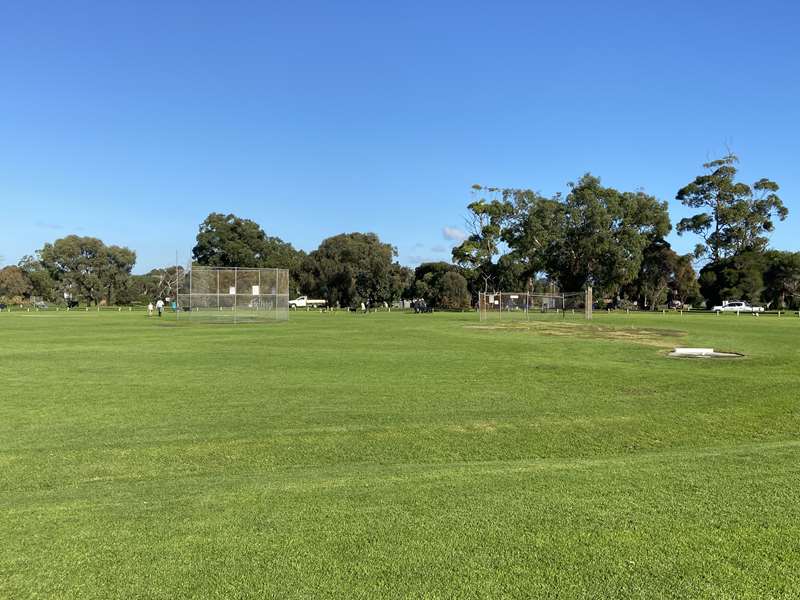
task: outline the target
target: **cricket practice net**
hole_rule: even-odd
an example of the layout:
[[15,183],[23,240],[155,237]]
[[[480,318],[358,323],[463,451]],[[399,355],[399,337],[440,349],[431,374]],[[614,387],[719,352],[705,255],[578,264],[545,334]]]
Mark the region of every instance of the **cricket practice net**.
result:
[[177,293],[176,313],[179,320],[198,321],[229,322],[233,323],[267,321],[288,321],[289,307],[289,273],[287,269],[269,268],[208,267],[192,266],[184,275]]

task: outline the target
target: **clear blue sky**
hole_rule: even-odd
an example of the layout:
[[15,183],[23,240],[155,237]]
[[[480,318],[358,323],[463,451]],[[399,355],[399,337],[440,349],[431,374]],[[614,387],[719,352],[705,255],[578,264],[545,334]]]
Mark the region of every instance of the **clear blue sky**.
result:
[[[134,248],[139,256],[136,272],[188,258],[199,224],[210,211],[230,212],[259,221],[266,231],[309,251],[327,236],[346,231],[373,231],[398,248],[401,263],[450,258],[444,227],[462,227],[472,183],[530,187],[551,195],[588,170],[617,188],[642,188],[671,203],[674,223],[684,213],[673,200],[676,190],[699,172],[701,163],[732,149],[742,157],[741,174],[748,182],[765,175],[778,181],[791,214],[772,237],[775,247],[799,250],[800,215],[798,152],[800,144],[800,4],[793,2],[459,2],[5,2],[0,9],[0,251],[6,264],[60,236],[75,232]],[[673,237],[679,251],[689,250],[695,241]]]

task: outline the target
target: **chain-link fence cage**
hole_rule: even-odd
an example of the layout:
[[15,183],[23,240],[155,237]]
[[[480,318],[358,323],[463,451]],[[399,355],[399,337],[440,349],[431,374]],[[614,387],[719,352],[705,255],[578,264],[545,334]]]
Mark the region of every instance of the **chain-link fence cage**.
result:
[[179,287],[175,306],[178,321],[228,322],[233,323],[288,320],[289,306],[289,274],[288,269],[264,268],[208,267],[193,266],[185,272]]
[[563,306],[563,311],[566,316],[577,316],[581,318],[592,319],[591,292],[591,288],[587,288],[589,289],[578,292],[567,293],[563,294],[564,301]]
[[478,310],[481,321],[492,320],[530,320],[536,318],[552,318],[583,317],[587,316],[586,305],[586,292],[557,293],[496,292],[480,292],[478,300]]

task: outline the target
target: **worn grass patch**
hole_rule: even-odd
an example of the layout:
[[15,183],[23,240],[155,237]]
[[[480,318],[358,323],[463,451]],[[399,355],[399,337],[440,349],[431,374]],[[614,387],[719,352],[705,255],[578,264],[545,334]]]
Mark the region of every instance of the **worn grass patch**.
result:
[[552,320],[512,321],[507,323],[475,324],[466,325],[465,328],[494,331],[529,332],[539,335],[562,336],[621,341],[647,345],[662,348],[670,348],[674,346],[675,340],[686,336],[686,332],[681,330],[630,326],[614,326],[574,321],[560,321]]

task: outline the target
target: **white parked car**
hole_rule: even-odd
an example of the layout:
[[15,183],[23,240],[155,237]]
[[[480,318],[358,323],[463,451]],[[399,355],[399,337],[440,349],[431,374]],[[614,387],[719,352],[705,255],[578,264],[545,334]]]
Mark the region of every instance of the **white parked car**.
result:
[[328,303],[324,300],[318,299],[310,299],[306,296],[301,296],[297,298],[289,301],[289,307],[294,309],[299,308],[310,308],[323,307]]
[[749,313],[760,313],[764,311],[764,307],[754,307],[743,301],[729,301],[724,303],[720,306],[714,306],[712,311],[717,313],[724,312]]

